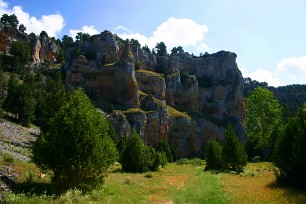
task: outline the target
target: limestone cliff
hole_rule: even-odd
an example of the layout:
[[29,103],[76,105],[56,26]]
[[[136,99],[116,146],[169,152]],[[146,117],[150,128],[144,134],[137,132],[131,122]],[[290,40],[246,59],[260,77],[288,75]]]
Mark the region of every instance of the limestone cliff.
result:
[[60,50],[59,46],[56,44],[55,40],[51,38],[44,34],[39,37],[36,37],[36,39],[30,39],[30,37],[24,32],[12,27],[12,26],[8,25],[4,25],[0,23],[0,53],[8,54],[12,43],[17,41],[20,42],[28,43],[31,47],[31,52],[32,60],[34,63],[38,63],[46,61],[53,62],[55,62]]
[[66,75],[66,82],[67,86],[83,87],[91,97],[95,99],[97,105],[109,114],[109,118],[118,135],[129,135],[133,127],[138,131],[145,144],[156,146],[161,139],[177,147],[181,157],[196,155],[202,154],[207,140],[212,137],[224,140],[224,127],[231,121],[240,140],[246,140],[243,128],[241,123],[244,117],[243,79],[236,63],[236,53],[222,51],[199,58],[196,58],[186,52],[171,55],[167,57],[158,57],[135,46],[131,47],[128,40],[125,42],[106,30],[100,34],[92,36],[90,40],[78,43],[67,51],[67,57],[65,65]]
[[59,53],[60,48],[59,47],[54,40],[47,36],[48,35],[43,34],[35,39],[32,44],[32,58],[33,62],[37,63],[47,61],[52,62],[56,62],[56,59]]
[[5,25],[0,23],[0,53],[8,54],[11,47],[11,44],[16,41],[24,42],[29,43],[29,41],[26,33],[23,32],[9,25]]
[[[119,103],[128,107],[140,107],[138,85],[135,77],[134,62],[128,40],[125,47],[118,62],[119,57],[117,52],[108,55],[107,60],[113,59],[117,61],[106,61],[110,64],[105,64],[101,62],[101,58],[89,59],[84,56],[88,52],[85,50],[83,55],[72,58],[68,58],[65,69],[66,71],[66,84],[75,87],[83,87],[89,94],[101,99],[110,99],[115,100]],[[79,49],[79,45],[74,49]]]

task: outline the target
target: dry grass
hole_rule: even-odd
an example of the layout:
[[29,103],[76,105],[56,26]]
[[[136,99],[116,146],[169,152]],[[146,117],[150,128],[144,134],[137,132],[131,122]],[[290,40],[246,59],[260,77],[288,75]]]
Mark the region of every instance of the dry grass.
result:
[[191,119],[189,115],[187,113],[183,112],[181,112],[172,107],[168,105],[167,104],[167,108],[169,112],[170,116],[174,117],[176,118],[181,117],[189,119]]
[[[21,189],[28,189],[23,194],[19,192],[9,193],[11,203],[113,203],[117,204],[140,203],[169,204],[178,203],[206,203],[210,204],[235,203],[233,204],[274,203],[278,204],[287,203],[295,203],[299,204],[306,203],[306,192],[291,188],[286,188],[278,184],[273,171],[274,167],[271,163],[252,163],[248,164],[244,173],[240,175],[225,173],[214,174],[210,172],[203,172],[204,166],[169,164],[166,169],[162,169],[158,172],[150,172],[152,178],[147,178],[145,173],[140,174],[124,173],[117,172],[120,167],[118,163],[111,169],[115,172],[109,174],[105,179],[105,183],[89,194],[82,195],[78,190],[72,190],[68,192],[60,197],[54,197],[54,195],[46,195],[43,191],[38,189],[44,188],[48,190],[50,181],[50,174],[44,179],[39,179],[38,176],[40,172],[33,163],[17,162],[12,166],[13,172],[19,175],[18,184]],[[33,183],[27,183],[30,171],[34,175]],[[34,197],[26,193],[37,193]]]
[[[179,189],[183,188],[190,175],[186,174],[186,166],[185,168],[171,164],[166,169],[162,169],[158,172],[152,172],[154,178],[147,178],[142,174],[117,173],[113,173],[108,176],[105,181],[103,188],[105,193],[105,197],[101,201],[102,203],[106,202],[113,203],[170,203],[172,202],[171,197],[169,197],[169,194],[172,189]],[[194,172],[193,167],[191,167],[190,171]]]
[[155,72],[147,70],[144,70],[140,69],[142,70],[137,70],[134,72],[139,73],[146,74],[147,75],[159,77],[160,79],[164,80],[164,78],[163,74],[162,74]]
[[223,190],[233,197],[233,203],[237,204],[254,203],[273,203],[277,204],[288,203],[306,203],[306,192],[300,191],[296,189],[290,188],[286,188],[278,184],[275,177],[272,165],[271,163],[248,163],[247,168],[248,174],[242,175],[222,174],[222,182]]

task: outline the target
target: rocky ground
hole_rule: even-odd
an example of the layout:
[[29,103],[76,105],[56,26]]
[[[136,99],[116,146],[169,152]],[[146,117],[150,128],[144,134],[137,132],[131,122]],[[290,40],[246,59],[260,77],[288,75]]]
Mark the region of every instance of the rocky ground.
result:
[[[2,119],[0,121],[0,154],[5,152],[20,160],[25,161],[30,161],[30,151],[29,147],[36,139],[39,134],[39,128],[35,127],[27,128],[6,120]],[[11,170],[11,166],[15,164],[4,164],[0,166],[0,204],[1,202],[2,192],[8,191],[13,188],[15,184],[17,179],[17,175]]]
[[15,157],[21,160],[25,161],[29,161],[30,159],[30,152],[29,148],[30,146],[36,139],[39,134],[39,128],[35,127],[28,128],[20,126],[20,125],[10,122],[6,120],[0,120],[0,152],[6,151]]

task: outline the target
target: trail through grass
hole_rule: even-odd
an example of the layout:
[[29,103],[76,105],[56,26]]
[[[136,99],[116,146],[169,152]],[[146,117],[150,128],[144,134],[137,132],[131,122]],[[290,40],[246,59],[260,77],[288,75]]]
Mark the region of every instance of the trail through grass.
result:
[[[5,194],[3,198],[6,203],[75,203],[94,203],[127,204],[131,203],[136,204],[202,204],[243,203],[247,204],[260,203],[275,203],[279,204],[286,203],[306,203],[306,192],[292,188],[285,187],[278,184],[273,173],[273,167],[271,163],[251,163],[247,165],[245,172],[239,175],[235,174],[225,173],[214,174],[211,172],[203,172],[204,165],[198,166],[189,164],[185,165],[169,164],[166,169],[162,169],[158,172],[135,174],[116,172],[110,173],[105,179],[105,183],[89,193],[85,194],[77,190],[71,190],[64,194],[56,197],[52,193],[52,187],[49,174],[43,179],[38,178],[40,172],[33,163],[21,162],[17,161],[11,166],[13,172],[19,175],[17,185],[17,189],[13,192]],[[0,161],[0,166],[5,164]]]
[[133,174],[115,173],[109,176],[102,188],[105,194],[102,202],[117,203],[228,203],[221,188],[220,175],[213,175],[208,172],[203,173],[203,167],[198,167],[191,165],[181,165],[171,164],[165,169],[163,169],[159,172],[152,172],[153,178],[147,178],[142,174]]

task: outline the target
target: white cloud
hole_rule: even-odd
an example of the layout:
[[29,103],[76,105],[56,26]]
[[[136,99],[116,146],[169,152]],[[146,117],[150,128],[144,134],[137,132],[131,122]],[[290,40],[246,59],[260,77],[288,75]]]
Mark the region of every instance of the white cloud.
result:
[[242,75],[244,78],[249,77],[248,75],[249,75],[247,72],[245,67],[242,67],[238,69],[241,71]]
[[89,26],[85,25],[79,30],[70,29],[69,31],[69,35],[74,38],[76,37],[74,36],[76,36],[78,32],[87,33],[91,35],[94,35],[99,33],[99,32],[93,25]]
[[266,82],[271,86],[276,86],[274,87],[281,86],[282,84],[282,83],[278,77],[275,74],[263,69],[260,68],[248,75],[252,79],[254,79],[261,82]]
[[253,80],[255,80],[261,82],[267,82],[269,86],[273,86],[275,87],[282,86],[283,84],[279,78],[278,77],[278,76],[271,72],[264,69],[260,68],[249,74],[248,75],[247,71],[245,67],[243,67],[239,69],[242,73],[243,77],[249,77]]
[[126,32],[130,32],[126,27],[122,26],[118,26],[114,28],[117,32],[123,31]]
[[301,56],[303,57],[294,57],[286,58],[282,60],[278,63],[276,67],[278,71],[282,75],[288,79],[291,83],[298,84],[306,84],[306,56]]
[[43,30],[47,32],[49,36],[56,37],[58,33],[62,31],[62,30],[65,25],[63,16],[59,14],[44,15],[40,17],[42,18],[37,19],[36,17],[32,16],[31,17],[29,13],[23,11],[23,8],[20,6],[15,6],[11,9],[9,9],[8,5],[9,4],[2,0],[0,0],[0,13],[1,17],[5,13],[9,15],[14,14],[16,15],[18,19],[20,24],[24,24],[27,29],[27,33],[34,32],[35,34],[39,34]]
[[124,39],[128,38],[131,39],[133,38],[138,40],[142,45],[147,45],[151,48],[155,47],[156,43],[164,42],[166,45],[169,52],[173,47],[179,46],[186,47],[191,47],[195,50],[199,52],[203,52],[208,50],[208,46],[204,42],[205,33],[208,32],[208,27],[205,25],[198,24],[194,21],[190,19],[179,19],[171,17],[166,21],[161,24],[161,25],[157,27],[152,36],[148,37],[144,35],[138,33],[134,33],[126,28],[122,26],[118,26],[114,29],[123,31],[123,33],[117,35]]

